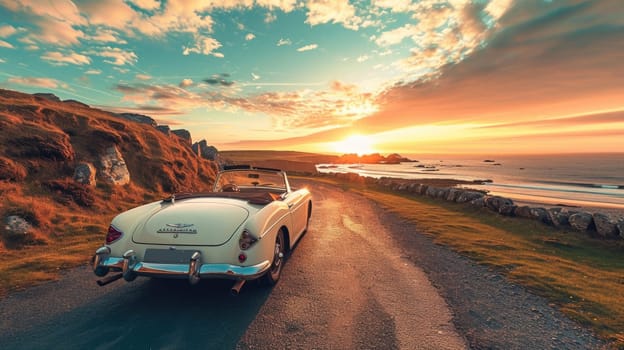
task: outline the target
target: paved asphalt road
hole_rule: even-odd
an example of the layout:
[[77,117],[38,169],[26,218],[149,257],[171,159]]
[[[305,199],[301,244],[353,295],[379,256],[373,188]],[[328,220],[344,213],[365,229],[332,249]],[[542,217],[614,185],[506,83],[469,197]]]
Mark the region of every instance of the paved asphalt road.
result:
[[129,284],[121,280],[102,288],[95,284],[95,277],[87,266],[67,271],[61,280],[16,293],[0,301],[0,348],[5,349],[342,349],[463,349],[466,343],[454,328],[448,306],[420,268],[405,258],[370,203],[335,187],[313,184],[314,208],[309,230],[287,261],[280,282],[271,290],[252,283],[246,284],[237,298],[229,295],[230,281],[207,280],[192,288],[186,281],[153,280],[141,278]]

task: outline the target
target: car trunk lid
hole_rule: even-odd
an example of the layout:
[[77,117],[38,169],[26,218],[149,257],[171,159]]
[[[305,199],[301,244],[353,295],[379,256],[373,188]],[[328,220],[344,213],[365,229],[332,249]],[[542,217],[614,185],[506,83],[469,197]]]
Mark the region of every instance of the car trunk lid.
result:
[[216,246],[221,245],[227,242],[249,216],[249,212],[246,208],[236,204],[195,200],[181,201],[165,206],[147,219],[144,224],[139,226],[132,236],[135,243],[148,244],[187,245]]

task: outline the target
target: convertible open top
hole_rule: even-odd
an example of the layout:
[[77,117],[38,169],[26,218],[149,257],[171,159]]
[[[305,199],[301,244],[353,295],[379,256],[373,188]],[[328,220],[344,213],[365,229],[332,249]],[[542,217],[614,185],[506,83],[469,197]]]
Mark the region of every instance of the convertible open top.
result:
[[177,193],[163,200],[162,203],[167,203],[194,198],[229,198],[245,200],[251,204],[265,205],[282,198],[279,195],[268,191],[264,192],[207,192],[185,193]]

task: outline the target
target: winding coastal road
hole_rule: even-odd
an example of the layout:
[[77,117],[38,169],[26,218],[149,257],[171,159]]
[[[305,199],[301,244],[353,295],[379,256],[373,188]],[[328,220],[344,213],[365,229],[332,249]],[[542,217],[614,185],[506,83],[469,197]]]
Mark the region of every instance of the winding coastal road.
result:
[[[368,200],[334,186],[300,181],[297,185],[309,185],[314,197],[314,208],[309,230],[299,243],[285,265],[280,282],[271,290],[248,282],[237,298],[229,295],[230,281],[206,280],[191,288],[186,281],[138,279],[131,283],[120,281],[100,288],[95,283],[95,277],[87,266],[65,272],[61,280],[14,293],[0,301],[0,348],[6,349],[364,349],[551,348],[585,349],[599,346],[600,342],[533,296],[459,257],[414,232],[415,228],[385,214]],[[463,263],[472,275],[453,277],[453,269]]]

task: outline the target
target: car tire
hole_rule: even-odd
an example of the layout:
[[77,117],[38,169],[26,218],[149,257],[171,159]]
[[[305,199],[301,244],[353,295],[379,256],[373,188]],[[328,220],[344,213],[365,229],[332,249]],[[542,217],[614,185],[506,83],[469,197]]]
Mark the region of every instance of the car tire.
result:
[[285,240],[284,231],[281,229],[277,232],[274,249],[274,255],[273,260],[269,269],[266,273],[262,278],[263,284],[267,286],[272,286],[276,284],[279,280],[283,266],[286,254]]

